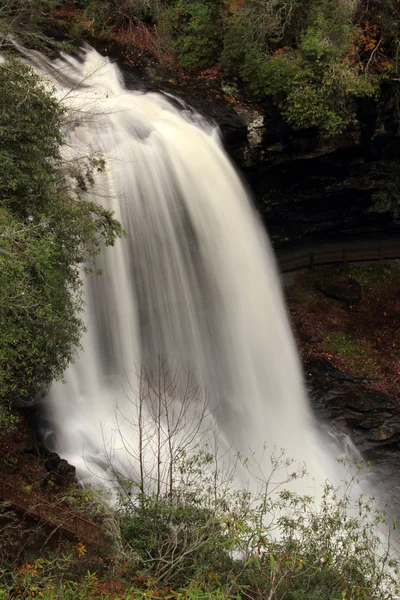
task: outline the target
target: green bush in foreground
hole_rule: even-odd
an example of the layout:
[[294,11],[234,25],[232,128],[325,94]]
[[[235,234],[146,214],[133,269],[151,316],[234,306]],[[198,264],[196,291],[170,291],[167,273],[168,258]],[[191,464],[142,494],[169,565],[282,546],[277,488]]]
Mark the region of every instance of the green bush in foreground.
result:
[[387,525],[383,513],[366,497],[352,498],[354,481],[343,490],[326,484],[319,506],[313,497],[290,491],[294,481],[307,477],[302,469],[293,472],[294,463],[281,457],[271,460],[272,472],[256,493],[219,488],[216,496],[204,491],[210,479],[209,475],[193,484],[196,490],[177,484],[172,498],[158,498],[152,496],[122,503],[122,535],[140,558],[139,564],[145,573],[161,586],[187,587],[195,580],[211,593],[217,584],[227,596],[294,600],[385,599],[394,598],[399,591],[397,562],[390,557],[390,541],[382,533]]
[[[110,599],[152,598],[206,600],[210,599],[331,600],[393,600],[400,591],[398,563],[391,556],[391,532],[396,523],[390,525],[370,497],[353,497],[357,476],[337,489],[326,483],[319,503],[311,496],[290,491],[296,482],[308,479],[305,470],[283,456],[271,459],[271,474],[263,480],[257,471],[258,491],[254,492],[233,489],[231,477],[226,478],[217,468],[217,462],[207,453],[188,458],[179,457],[172,495],[147,494],[133,498],[122,494],[114,516],[119,523],[124,544],[110,547],[107,541],[91,549],[81,542],[75,544],[70,555],[51,559],[40,556],[18,565],[2,566],[0,600],[36,598],[68,600],[73,598]],[[88,491],[80,496],[92,506],[98,505],[97,493]],[[251,461],[241,464],[251,477]]]

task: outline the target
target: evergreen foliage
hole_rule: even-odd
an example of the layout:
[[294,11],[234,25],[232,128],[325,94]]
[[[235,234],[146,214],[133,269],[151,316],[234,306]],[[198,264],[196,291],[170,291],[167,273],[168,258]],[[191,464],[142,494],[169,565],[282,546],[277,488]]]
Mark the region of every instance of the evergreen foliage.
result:
[[85,12],[93,17],[93,31],[104,32],[105,22],[110,29],[111,35],[114,26],[125,27],[140,23],[148,27],[148,40],[153,38],[156,56],[162,59],[162,51],[170,58],[170,52],[174,53],[179,67],[194,71],[218,64],[221,75],[236,77],[252,100],[272,102],[294,129],[316,128],[324,135],[335,135],[352,126],[356,120],[358,98],[379,98],[381,83],[399,78],[399,49],[400,9],[397,2],[390,0],[372,0],[366,4],[358,0],[218,0],[214,1],[182,0],[123,0],[117,10],[114,0],[105,0],[101,3],[85,0]]
[[[148,48],[153,43],[155,54],[161,61],[164,53],[171,68],[171,55],[175,55],[178,66],[194,72],[218,64],[222,75],[238,78],[248,90],[251,99],[272,102],[294,129],[316,128],[324,135],[336,135],[356,122],[357,98],[379,98],[381,84],[386,81],[397,81],[399,72],[400,7],[394,0],[372,0],[365,5],[361,0],[142,0],[72,0],[65,5],[75,11],[71,31],[83,36],[88,27],[91,34],[112,38],[116,31],[129,31],[135,44],[135,31],[145,36]],[[56,0],[33,0],[16,2],[8,0],[0,11],[0,40],[5,41],[7,33],[11,33],[23,41],[35,45],[44,44],[40,26],[66,6]]]
[[[105,245],[111,245],[122,231],[110,212],[79,197],[79,189],[90,183],[91,171],[86,174],[76,171],[76,186],[67,183],[67,174],[60,153],[64,111],[44,82],[27,66],[14,58],[0,63],[0,85],[2,92],[0,99],[0,331],[0,399],[2,407],[8,406],[11,401],[35,397],[54,380],[61,377],[78,343],[83,327],[79,314],[82,308],[80,268]],[[101,168],[101,161],[88,159],[92,169]]]
[[11,38],[18,41],[23,44],[42,49],[47,47],[49,43],[49,39],[43,31],[43,27],[49,17],[60,5],[59,0],[3,0],[0,4],[0,49],[7,48],[10,44]]
[[206,68],[215,63],[218,58],[219,48],[219,32],[216,26],[219,19],[215,3],[208,1],[196,1],[178,0],[169,9],[162,12],[162,24],[173,39],[173,49],[178,57],[180,65],[184,68],[193,69]]

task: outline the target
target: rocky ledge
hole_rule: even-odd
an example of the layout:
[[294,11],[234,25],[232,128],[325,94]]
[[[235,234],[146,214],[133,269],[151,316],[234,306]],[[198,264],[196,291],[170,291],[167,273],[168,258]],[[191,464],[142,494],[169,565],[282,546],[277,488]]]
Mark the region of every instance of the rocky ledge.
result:
[[387,479],[400,495],[400,331],[399,323],[400,311],[400,270],[397,261],[372,265],[347,265],[339,267],[318,267],[313,271],[303,271],[291,276],[286,287],[286,295],[299,351],[301,355],[308,392],[317,420],[333,431],[348,449],[355,446],[363,458],[375,462],[374,471],[382,482]]
[[327,360],[310,360],[305,365],[309,395],[315,410],[321,419],[332,424],[334,429],[341,435],[347,435],[361,452],[367,455],[374,454],[380,448],[391,446],[392,450],[397,449],[400,457],[400,409],[398,401],[387,394],[370,387],[369,382],[357,376],[337,370]]
[[118,61],[129,88],[165,92],[179,99],[219,127],[227,150],[253,191],[256,208],[266,224],[274,245],[280,247],[302,240],[336,239],[338,235],[400,231],[400,220],[392,206],[399,186],[400,144],[398,117],[397,87],[387,84],[383,90],[379,102],[372,99],[360,101],[357,108],[357,121],[344,134],[329,138],[321,137],[317,130],[295,131],[288,126],[277,111],[269,103],[257,104],[250,102],[248,91],[240,82],[221,78],[217,71],[193,76],[177,71],[169,72],[145,53],[139,54],[114,41],[88,40],[102,53]]
[[[311,361],[305,365],[308,391],[317,420],[339,440],[344,450],[353,454],[348,441],[359,451],[363,460],[371,464],[371,469],[368,474],[368,480],[374,484],[375,492],[393,508],[393,498],[399,498],[400,494],[400,409],[398,400],[384,393],[371,389],[366,381],[349,373],[344,373],[333,368],[331,364],[323,360]],[[396,517],[400,517],[398,509],[394,507]],[[357,461],[357,455],[352,457]]]

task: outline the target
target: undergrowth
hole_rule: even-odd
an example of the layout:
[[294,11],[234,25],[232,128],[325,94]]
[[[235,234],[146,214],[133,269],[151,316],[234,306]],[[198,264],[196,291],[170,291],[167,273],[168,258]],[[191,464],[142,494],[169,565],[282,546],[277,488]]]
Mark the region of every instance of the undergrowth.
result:
[[[99,511],[113,516],[103,521],[103,537],[95,547],[84,542],[62,543],[56,548],[33,548],[18,560],[3,557],[0,572],[0,600],[39,598],[46,600],[104,599],[125,600],[137,598],[194,600],[261,599],[280,600],[391,600],[400,592],[398,562],[392,555],[392,540],[397,524],[388,518],[375,500],[361,493],[358,482],[364,466],[343,464],[348,477],[338,488],[326,482],[322,489],[315,488],[304,467],[285,457],[284,452],[270,455],[268,475],[260,475],[260,463],[238,458],[237,467],[244,468],[250,477],[256,467],[257,487],[252,492],[233,486],[233,471],[227,479],[215,456],[202,452],[180,461],[171,494],[148,493],[131,497],[122,490],[115,508]],[[82,509],[91,519],[105,499],[104,495],[89,488],[76,494],[74,504],[82,502]],[[9,515],[9,535],[20,535],[17,515]],[[293,486],[300,481],[310,493],[298,493]],[[0,542],[9,543],[2,529]]]

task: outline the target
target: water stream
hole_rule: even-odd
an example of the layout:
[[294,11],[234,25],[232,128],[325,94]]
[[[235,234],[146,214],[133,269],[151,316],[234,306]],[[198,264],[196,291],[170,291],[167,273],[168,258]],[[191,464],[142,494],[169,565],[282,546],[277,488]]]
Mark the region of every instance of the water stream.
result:
[[[318,488],[336,470],[317,436],[302,379],[301,370],[280,287],[275,260],[267,236],[256,215],[247,191],[224,151],[218,129],[190,111],[179,109],[163,94],[128,91],[116,66],[89,47],[80,58],[65,57],[50,63],[31,52],[30,60],[50,81],[69,110],[67,158],[100,152],[106,159],[105,171],[96,175],[96,183],[89,196],[114,211],[127,235],[95,261],[104,274],[85,276],[86,332],[74,363],[65,375],[66,383],[55,383],[47,400],[54,449],[77,468],[80,479],[113,486],[116,472],[133,479],[139,478],[141,443],[143,465],[150,474],[166,463],[168,433],[175,426],[176,447],[187,444],[188,449],[207,441],[211,430],[220,454],[255,456],[269,468],[269,453],[284,449],[287,456],[305,463]],[[150,488],[157,477],[146,477]],[[303,490],[309,492],[310,480]]]

